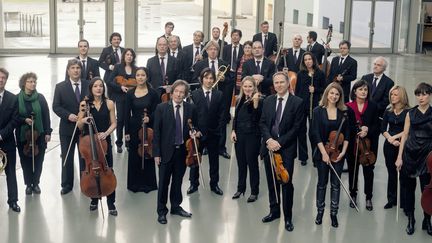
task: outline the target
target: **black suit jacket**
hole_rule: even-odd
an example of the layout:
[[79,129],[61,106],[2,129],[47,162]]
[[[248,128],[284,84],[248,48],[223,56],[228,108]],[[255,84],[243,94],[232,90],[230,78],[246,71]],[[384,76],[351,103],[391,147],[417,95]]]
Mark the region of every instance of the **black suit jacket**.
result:
[[[171,99],[170,101],[158,104],[155,111],[154,116],[153,131],[154,129],[153,144],[153,157],[161,157],[161,163],[168,163],[172,158],[174,152],[175,146],[175,128],[176,130],[174,111],[173,102]],[[189,135],[188,119],[191,119],[193,125],[197,124],[197,116],[195,106],[186,102],[183,102],[183,123],[182,121],[184,144],[190,136]]]
[[193,91],[191,95],[192,100],[196,107],[197,112],[198,116],[198,127],[203,135],[203,140],[207,139],[208,135],[210,134],[219,136],[222,126],[225,125],[223,113],[224,108],[224,104],[222,100],[222,92],[218,90],[213,89],[211,93],[210,107],[207,106],[207,102],[205,96],[204,89],[200,88]]
[[[81,71],[81,79],[90,80],[94,77],[100,77],[99,66],[99,61],[90,57],[87,57],[86,68],[84,71],[84,66],[82,70]],[[69,78],[69,77],[66,70],[65,80],[68,80]],[[77,56],[76,59],[80,60],[79,56]]]
[[[110,65],[115,65],[116,63],[115,57],[114,54],[113,48],[110,44],[110,46],[104,48],[99,58],[99,64],[101,68],[105,70],[104,78],[105,82],[110,76],[112,71],[109,68]],[[124,52],[124,48],[123,47],[119,47],[122,53]],[[121,59],[121,55],[119,58]]]
[[[74,88],[69,80],[65,80],[57,84],[55,88],[52,108],[55,114],[60,117],[60,123],[59,132],[60,136],[72,136],[73,131],[75,126],[75,123],[69,121],[68,118],[71,113],[77,115],[79,111],[79,102],[75,99],[75,95]],[[89,81],[87,80],[81,80],[81,100],[88,95],[89,89],[88,91]]]
[[279,126],[279,137],[272,137],[271,132],[272,127],[275,121],[276,113],[276,109],[277,95],[271,95],[264,100],[263,108],[260,120],[260,129],[262,136],[261,156],[265,156],[267,154],[268,150],[266,146],[266,141],[271,138],[276,139],[281,146],[282,152],[291,159],[297,158],[297,134],[300,129],[304,114],[302,99],[293,95],[289,95],[287,102],[283,111],[281,120]]
[[[258,87],[263,94],[267,96],[270,95],[270,88],[273,84],[272,77],[276,70],[276,68],[274,62],[273,62],[268,59],[264,58],[261,67],[261,72],[260,74],[264,76],[264,80],[262,81]],[[255,74],[257,74],[256,71],[256,66],[255,59],[253,58],[244,63],[242,68],[242,79],[246,76],[251,76]]]
[[[312,48],[310,48],[310,45],[308,45],[307,50],[311,52],[316,57],[318,64],[322,64],[322,60],[325,53],[325,49],[323,45],[317,42],[316,41]],[[329,50],[329,55],[331,54],[331,50]]]
[[[183,54],[182,55],[182,61],[181,61],[183,66],[182,70],[183,70],[182,78],[190,83],[192,82],[193,72],[194,67],[193,66],[193,59],[195,56],[196,49],[195,49],[193,44],[186,46],[182,49]],[[204,51],[203,56],[205,59],[207,56],[205,52]],[[201,51],[204,47],[203,44],[202,46],[201,44]]]
[[[349,97],[350,92],[351,82],[357,78],[357,61],[354,59],[349,55],[348,56],[341,66],[339,66],[340,56],[334,57],[331,62],[330,71],[327,83],[328,84],[332,82],[334,78],[338,76],[338,74],[343,74],[344,72],[342,83],[341,85],[343,89],[345,98],[347,95]],[[344,99],[347,100],[346,98]]]
[[[275,34],[270,32],[268,32],[267,40],[268,38],[268,40],[266,44],[265,45],[264,55],[265,57],[269,57],[271,55],[275,52],[277,52],[277,38]],[[262,34],[261,32],[256,34],[253,37],[253,42],[256,41],[258,41],[263,42],[262,38]]]
[[117,76],[121,76],[125,78],[125,79],[132,78],[136,79],[135,78],[136,71],[136,67],[132,67],[132,72],[131,74],[127,74],[125,69],[125,65],[121,63],[115,65],[113,70],[110,75],[106,81],[106,84],[108,88],[112,91],[110,98],[111,99],[117,102],[118,101],[119,102],[124,101],[126,96],[124,92],[122,91],[121,87],[122,86],[117,83],[115,79]]
[[289,70],[290,71],[299,72],[300,68],[300,65],[302,61],[303,55],[305,52],[306,51],[301,48],[300,47],[299,52],[298,57],[296,62],[295,63],[294,56],[294,52],[293,48],[289,48],[286,55],[285,56],[281,56],[281,58],[278,65],[278,70],[280,71],[284,68],[285,64],[284,58],[286,61],[287,66]]
[[[201,72],[204,68],[210,68],[209,60],[210,59],[206,58],[200,61],[199,61],[195,64],[193,77],[192,78],[192,83],[200,83],[199,77]],[[224,61],[225,60],[219,59],[218,60],[218,67],[215,68],[217,68],[219,68],[223,65],[227,66],[229,64]],[[232,79],[229,77],[228,72],[225,75],[225,79],[224,81],[220,81],[219,85],[223,83],[226,83],[231,81]],[[216,76],[218,71],[217,69],[216,69]]]
[[[389,104],[389,93],[390,89],[394,86],[394,81],[384,74],[383,74],[376,88],[373,93],[371,93],[371,97],[373,101],[377,104],[379,115],[379,117],[382,117],[385,110]],[[362,80],[363,80],[367,81],[369,85],[369,89],[371,92],[372,83],[373,83],[374,75],[373,73],[362,76]]]
[[[177,80],[178,76],[177,65],[177,60],[176,58],[169,55],[167,55],[168,59],[163,61],[167,63],[165,72],[167,77],[163,77],[161,71],[161,67],[158,54],[155,56],[151,57],[147,62],[147,67],[149,71],[149,73],[148,82],[156,89],[160,87],[161,86],[166,85],[164,81],[168,81],[168,85],[173,83]],[[164,79],[167,78],[167,80]]]
[[14,136],[13,132],[18,124],[18,100],[16,96],[10,92],[5,90],[2,98],[2,102],[0,106],[0,135],[2,140],[0,140],[0,148],[5,152],[11,151],[14,153],[16,145]]
[[231,44],[224,46],[224,48],[222,54],[222,59],[231,66],[229,70],[233,70],[234,72],[237,72],[237,70],[240,64],[240,61],[244,53],[243,49],[243,45],[239,44],[238,46],[237,44],[237,56],[236,67],[238,67],[234,70],[233,69],[232,56],[233,49],[233,45]]

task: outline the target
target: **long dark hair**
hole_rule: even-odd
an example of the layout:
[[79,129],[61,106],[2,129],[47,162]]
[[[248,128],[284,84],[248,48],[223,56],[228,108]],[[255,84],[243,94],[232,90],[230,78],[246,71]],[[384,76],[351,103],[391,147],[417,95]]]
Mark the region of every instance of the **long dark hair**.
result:
[[136,73],[140,70],[144,71],[147,77],[147,81],[146,79],[145,84],[147,87],[148,88],[152,88],[152,86],[150,82],[148,82],[149,76],[149,70],[145,67],[141,66],[143,67],[137,67],[135,71],[135,79],[136,77]]
[[306,55],[310,55],[312,59],[313,63],[312,68],[315,70],[319,69],[318,63],[316,58],[312,52],[307,51],[301,56],[302,60],[300,64],[300,70],[302,71],[306,71],[308,70],[305,64],[305,63],[304,59]]
[[126,66],[125,60],[125,56],[128,51],[130,51],[132,53],[133,59],[130,65],[134,68],[135,67],[136,55],[135,51],[131,48],[126,48],[122,54],[121,59],[121,64],[124,66]]
[[365,86],[369,89],[368,90],[366,100],[369,100],[370,96],[370,88],[367,82],[368,81],[362,80],[357,80],[359,81],[355,82],[351,90],[350,97],[352,101],[355,101],[356,97],[355,91],[359,88]]
[[95,83],[100,80],[102,82],[103,88],[102,96],[101,98],[104,103],[106,99],[107,99],[105,95],[105,84],[102,78],[100,77],[95,77],[90,81],[89,86],[89,92],[88,97],[90,102],[93,102],[94,100],[94,94],[92,93],[92,89]]

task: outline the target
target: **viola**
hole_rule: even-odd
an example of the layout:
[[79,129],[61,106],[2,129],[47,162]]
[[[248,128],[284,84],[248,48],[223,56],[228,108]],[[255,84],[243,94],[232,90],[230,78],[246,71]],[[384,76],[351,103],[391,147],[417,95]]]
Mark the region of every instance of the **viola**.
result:
[[331,163],[332,162],[338,162],[337,159],[339,156],[341,152],[340,148],[344,141],[344,136],[341,132],[342,127],[346,119],[346,117],[344,116],[340,125],[337,131],[331,131],[329,135],[328,141],[325,146],[325,149],[330,158]]
[[[162,102],[166,102],[170,100],[170,96],[171,94],[169,90],[165,90],[165,94],[164,92],[161,96],[161,100]],[[168,83],[168,77],[166,76],[165,75],[164,80],[165,86],[166,86],[170,85]]]
[[[93,198],[98,198],[109,195],[114,192],[117,182],[113,170],[107,164],[106,157],[106,153],[108,146],[106,140],[100,140],[97,133],[95,133],[96,129],[93,119],[90,118],[91,122],[88,126],[89,134],[80,137],[79,142],[79,150],[81,155],[84,159],[86,164],[85,169],[81,174],[81,178],[80,185],[82,193],[87,196]],[[87,117],[91,117],[90,109],[90,105],[86,96],[85,101],[86,101],[85,110]]]
[[372,151],[371,150],[370,140],[367,138],[362,138],[358,137],[357,141],[355,146],[358,147],[358,160],[361,165],[366,166],[372,165],[375,164],[376,160],[376,156],[374,152]]
[[115,79],[116,83],[121,86],[125,86],[129,88],[135,87],[137,86],[136,79],[132,78],[129,78],[127,79],[122,76],[118,75],[120,76],[116,76]]
[[287,184],[289,180],[289,174],[287,170],[283,165],[283,162],[281,154],[277,152],[273,152],[273,156],[275,165],[275,172],[277,181],[282,184]]
[[[39,150],[38,146],[36,142],[38,140],[39,136],[40,135],[38,131],[34,129],[33,124],[30,129],[29,129],[25,132],[25,136],[26,142],[23,148],[23,153],[28,157],[33,157],[38,155],[39,154]],[[35,114],[32,112],[30,116],[30,119],[32,120],[32,124],[34,122],[34,118]]]
[[[428,185],[426,185],[422,193],[421,200],[421,205],[423,209],[427,214],[432,215],[432,177]],[[431,175],[432,171],[432,152],[430,152],[427,157],[426,160],[428,171]]]
[[[190,138],[186,141],[186,147],[187,153],[186,160],[185,162],[187,166],[191,166],[198,165],[201,163],[201,159],[202,155],[200,154],[198,150],[199,144],[199,140]],[[189,127],[191,131],[195,131],[195,128],[193,127],[191,119],[189,119],[188,122]]]
[[[147,127],[147,123],[145,123],[143,119],[142,126],[142,127],[139,131],[138,137],[139,136],[140,143],[138,146],[138,153],[139,155],[142,159],[142,169],[144,169],[144,158],[154,157],[152,155],[152,149],[153,133],[153,129]],[[147,108],[144,108],[143,118],[145,118],[146,116],[147,118]]]

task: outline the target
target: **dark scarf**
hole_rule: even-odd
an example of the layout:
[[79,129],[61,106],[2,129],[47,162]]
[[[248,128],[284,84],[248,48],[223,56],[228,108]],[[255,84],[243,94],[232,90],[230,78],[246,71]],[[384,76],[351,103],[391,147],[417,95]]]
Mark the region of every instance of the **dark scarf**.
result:
[[[39,101],[39,95],[36,90],[30,95],[24,94],[26,93],[22,90],[21,90],[18,96],[19,108],[19,113],[21,117],[29,118],[28,117],[28,111],[27,113],[25,102],[31,102],[32,110],[33,111],[35,115],[34,120],[34,129],[38,131],[39,134],[44,132],[44,130],[42,120],[42,112],[41,107]],[[30,128],[32,127],[25,123],[21,125],[20,136],[20,141],[25,141],[26,139],[25,134],[27,130],[32,129]]]

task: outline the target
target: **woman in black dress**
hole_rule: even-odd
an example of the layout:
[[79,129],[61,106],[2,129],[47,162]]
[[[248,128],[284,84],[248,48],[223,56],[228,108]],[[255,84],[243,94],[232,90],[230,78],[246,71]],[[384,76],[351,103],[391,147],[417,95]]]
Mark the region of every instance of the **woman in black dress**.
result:
[[[409,103],[407,94],[405,88],[398,86],[393,86],[389,92],[390,106],[384,113],[381,128],[381,132],[385,138],[383,149],[388,174],[387,195],[387,202],[384,207],[385,210],[397,205],[397,188],[398,178],[395,163],[399,149],[400,139],[403,133],[405,117],[409,109]],[[400,196],[401,200],[401,205],[404,205],[404,200],[401,192]]]
[[[106,98],[104,84],[100,77],[95,77],[90,81],[89,90],[88,101],[90,105],[90,112],[93,118],[94,123],[96,126],[100,141],[104,139],[107,143],[106,160],[109,167],[113,168],[113,161],[111,141],[111,134],[116,128],[115,109],[114,102]],[[85,112],[81,110],[78,115],[77,127],[82,131],[82,135],[89,135],[88,125],[91,119],[86,116]],[[117,217],[118,213],[114,204],[115,202],[115,190],[113,193],[107,196],[107,201],[109,214]],[[89,209],[94,212],[98,207],[98,198],[92,198]],[[80,107],[86,106],[86,101],[81,101]]]
[[[19,83],[21,90],[18,95],[19,123],[16,130],[16,136],[18,151],[23,171],[24,181],[26,185],[25,193],[30,196],[32,193],[39,194],[42,192],[39,185],[46,147],[48,142],[50,141],[52,129],[50,123],[50,114],[47,102],[44,96],[36,91],[36,87],[37,81],[37,77],[35,73],[30,72],[21,76]],[[38,153],[34,158],[34,171],[33,168],[33,154],[31,150],[24,154],[24,148],[25,144],[30,143],[31,145],[31,141],[27,141],[26,137],[26,133],[31,134],[31,127],[32,121],[31,116],[33,112],[33,123],[34,129],[39,135],[36,141],[34,141],[38,148]]]
[[[432,150],[432,110],[430,105],[432,90],[432,86],[427,83],[420,83],[414,91],[418,105],[410,110],[406,116],[405,120],[404,129],[400,145],[398,156],[395,164],[398,170],[401,170],[401,179],[405,187],[405,210],[408,216],[408,224],[406,229],[407,235],[412,235],[415,230],[414,206],[415,202],[415,192],[417,177],[420,179],[420,188],[422,192],[432,177],[427,171],[426,159]],[[428,235],[432,235],[431,216],[424,212],[424,218],[422,224],[422,229],[427,231]]]
[[233,121],[233,127],[231,135],[231,139],[235,146],[238,168],[238,180],[237,191],[232,198],[235,199],[239,198],[246,190],[247,167],[249,167],[251,192],[250,196],[247,200],[247,202],[253,202],[257,200],[259,192],[259,176],[258,159],[261,137],[259,127],[259,121],[261,116],[262,106],[262,101],[261,94],[258,92],[256,84],[254,80],[251,76],[246,76],[242,81],[240,89],[240,93],[237,99],[238,101],[235,110],[235,115]]
[[[307,163],[308,156],[307,145],[307,139],[306,135],[307,131],[306,127],[307,119],[309,122],[309,127],[311,127],[311,122],[313,109],[317,106],[324,89],[325,89],[325,78],[324,73],[320,70],[316,59],[314,55],[310,52],[305,52],[302,57],[302,61],[300,65],[300,70],[297,74],[297,82],[295,90],[295,95],[303,99],[304,109],[305,115],[299,132],[298,133],[298,156],[301,163],[304,167]],[[315,149],[315,144],[311,143],[311,150],[314,151]],[[311,132],[309,130],[309,141]]]
[[[136,55],[133,49],[127,47],[122,54],[121,63],[115,65],[113,70],[108,80],[106,80],[108,86],[111,88],[112,92],[110,99],[114,101],[116,105],[117,115],[117,125],[116,134],[117,138],[116,143],[118,153],[122,153],[124,120],[126,94],[130,88],[136,86],[135,76],[136,68],[135,63]],[[119,83],[119,79],[125,81],[124,83]],[[127,84],[125,80],[128,80]]]
[[[359,166],[360,165],[359,158],[360,156],[358,152],[359,149],[356,142],[362,138],[368,138],[370,141],[370,149],[376,156],[378,148],[378,141],[380,128],[376,103],[375,103],[369,99],[370,95],[367,81],[359,80],[354,85],[351,91],[351,101],[346,104],[348,108],[348,119],[350,134],[349,148],[348,150],[347,157],[349,176],[349,186],[351,196],[356,203]],[[366,195],[366,209],[369,211],[373,210],[372,198],[373,194],[374,164],[362,165],[364,182],[364,192]],[[353,208],[356,206],[351,202],[349,207]]]
[[[148,154],[145,155],[144,160],[144,166],[142,166],[142,159],[138,152],[138,147],[141,142],[138,135],[139,131],[142,127],[143,120],[151,129],[153,118],[153,113],[156,107],[160,102],[160,99],[157,93],[147,81],[148,75],[148,68],[141,67],[136,69],[136,77],[137,87],[128,91],[126,95],[125,131],[125,140],[129,142],[128,170],[127,189],[136,192],[149,192],[157,189],[156,177],[154,159]],[[147,109],[147,117],[143,119],[144,109]]]
[[[344,102],[342,87],[336,83],[331,83],[325,90],[321,100],[319,106],[314,109],[311,130],[311,138],[313,143],[318,149],[314,157],[318,173],[318,178],[316,198],[317,214],[315,222],[318,225],[322,224],[322,218],[324,213],[325,203],[325,197],[329,175],[330,172],[331,188],[331,209],[330,213],[331,219],[331,223],[333,227],[338,227],[337,213],[338,213],[340,193],[340,183],[334,172],[330,167],[330,162],[340,179],[343,168],[344,157],[348,147],[349,136],[348,125],[346,119],[342,122],[344,118],[346,109]],[[344,140],[343,144],[339,149],[340,153],[336,161],[331,161],[324,145],[329,141],[329,136],[332,131],[338,131],[340,127],[340,134],[344,136]]]

